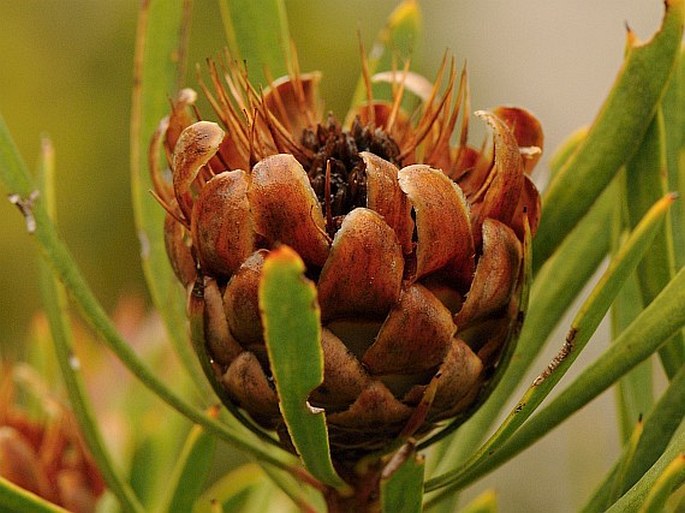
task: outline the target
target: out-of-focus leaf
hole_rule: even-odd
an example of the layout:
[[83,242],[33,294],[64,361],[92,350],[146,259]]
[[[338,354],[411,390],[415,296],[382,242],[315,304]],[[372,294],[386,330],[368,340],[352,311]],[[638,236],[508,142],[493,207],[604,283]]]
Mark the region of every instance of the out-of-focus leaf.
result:
[[323,355],[321,347],[321,335],[320,314],[314,285],[303,276],[305,266],[298,254],[288,246],[280,246],[269,254],[265,261],[259,288],[259,306],[264,327],[264,336],[281,410],[294,446],[308,469],[314,477],[329,485],[344,488],[345,484],[333,469],[328,441],[324,411],[315,411],[308,403],[309,394],[323,382]]
[[[371,77],[376,71],[391,70],[394,55],[401,71],[404,61],[410,58],[421,33],[421,11],[417,0],[403,0],[390,15],[386,23],[377,36],[367,57],[368,72]],[[355,107],[363,103],[366,97],[366,85],[364,76],[361,76],[356,86],[352,99],[350,112]]]
[[165,323],[168,335],[176,353],[200,391],[207,391],[207,385],[202,379],[198,364],[193,356],[186,338],[185,295],[172,270],[166,252],[163,232],[165,211],[152,197],[149,191],[153,189],[148,164],[148,146],[160,120],[169,113],[168,99],[178,88],[183,66],[179,59],[185,54],[181,37],[183,24],[189,22],[188,0],[151,0],[142,3],[139,14],[134,61],[134,83],[131,117],[131,175],[133,208],[141,249],[141,262],[152,300]]
[[251,83],[267,85],[264,71],[266,68],[274,78],[288,73],[290,66],[295,64],[290,57],[290,38],[286,10],[283,0],[220,0],[220,7],[229,49],[232,59],[247,62]]
[[[626,198],[629,226],[634,227],[653,202],[666,192],[667,184],[667,164],[665,156],[665,136],[664,119],[659,109],[648,129],[642,142],[635,154],[626,164]],[[674,252],[670,226],[659,227],[650,251],[646,255],[638,268],[637,273],[644,305],[649,304],[670,280],[675,274]],[[660,350],[661,362],[668,376],[672,377],[685,360],[685,344],[681,332]]]
[[606,513],[638,513],[657,511],[662,511],[662,509],[641,509],[646,505],[650,507],[658,505],[661,500],[665,500],[672,489],[682,484],[685,480],[685,460],[684,456],[685,442],[685,423],[678,431],[671,443],[656,462],[642,477],[634,486],[606,511]]
[[195,505],[192,510],[193,513],[213,513],[212,505],[215,503],[221,505],[223,511],[227,512],[240,511],[243,504],[250,490],[254,488],[258,488],[264,481],[264,475],[262,469],[256,464],[246,464],[226,474],[203,493],[201,497],[197,499]]
[[474,499],[467,505],[463,508],[459,510],[459,513],[496,513],[498,510],[497,497],[494,490],[486,490]]
[[629,455],[625,453],[603,482],[598,486],[596,492],[581,511],[585,513],[590,513],[604,510],[611,502],[609,497],[610,483],[616,479],[619,467],[626,468],[620,491],[622,493],[635,484],[660,456],[665,449],[681,422],[685,413],[685,367],[681,367],[677,375],[671,381],[668,387],[644,421],[642,433],[630,464],[626,465],[624,461]]
[[190,511],[203,489],[213,462],[213,457],[216,446],[216,438],[210,435],[200,425],[195,425],[190,431],[173,472],[167,483],[168,496],[159,509],[159,513]]
[[616,173],[638,146],[652,118],[670,76],[679,51],[682,37],[684,12],[683,0],[667,0],[666,11],[660,31],[646,44],[637,44],[633,34],[629,33],[629,47],[626,60],[611,92],[599,113],[582,145],[552,181],[544,194],[541,220],[534,243],[535,270],[539,268],[552,254],[563,240],[591,206]]
[[[678,63],[662,101],[662,110],[664,118],[665,132],[665,141],[667,168],[667,189],[673,191],[678,191],[681,195],[685,195],[685,49],[681,49]],[[685,224],[685,202],[683,202],[671,212],[671,231],[674,243],[675,260],[676,270],[685,265],[685,232],[682,228]]]
[[404,445],[393,457],[381,475],[381,507],[383,513],[420,513],[422,509],[424,469],[424,458],[416,454],[412,446]]
[[[73,336],[65,291],[46,261],[40,262],[40,285],[43,302],[53,341],[54,351],[69,398],[70,405],[79,425],[80,431],[108,487],[117,497],[124,510],[134,513],[143,513],[143,507],[129,485],[117,470],[105,444],[101,433],[81,375],[81,366],[73,348]],[[54,184],[54,163],[52,146],[44,140],[38,179],[46,211],[53,216],[55,211]]]
[[570,134],[553,153],[549,161],[549,169],[552,177],[557,174],[570,159],[574,153],[586,139],[588,132],[588,127],[581,127]]
[[43,499],[32,493],[19,487],[0,475],[0,510],[4,513],[69,513],[68,511]]
[[277,469],[271,466],[266,465],[262,467],[265,474],[292,502],[292,506],[298,511],[310,513],[320,511],[325,509],[324,499],[321,493],[312,487],[303,487],[301,481],[299,481],[293,476],[286,473],[282,469]]
[[446,486],[467,476],[473,470],[477,472],[480,465],[492,460],[497,452],[541,403],[566,372],[573,362],[582,351],[607,311],[626,278],[632,273],[653,240],[656,228],[661,224],[674,198],[670,194],[658,202],[645,216],[621,250],[616,256],[575,317],[565,341],[559,353],[545,370],[533,383],[494,434],[463,467],[430,480],[427,484],[428,490]]
[[[622,440],[628,440],[638,419],[653,407],[654,400],[653,395],[652,362],[648,359],[632,370],[617,383],[616,392],[616,399],[618,404],[619,422]],[[616,338],[639,314],[642,309],[642,300],[636,276],[633,274],[627,279],[612,306],[612,339]]]

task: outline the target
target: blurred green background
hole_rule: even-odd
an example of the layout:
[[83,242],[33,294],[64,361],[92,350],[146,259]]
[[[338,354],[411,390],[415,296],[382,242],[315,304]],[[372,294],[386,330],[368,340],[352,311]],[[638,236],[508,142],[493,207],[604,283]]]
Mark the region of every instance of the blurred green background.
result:
[[[111,309],[122,294],[147,295],[138,258],[139,248],[130,204],[128,136],[134,41],[138,2],[130,0],[5,0],[0,18],[0,110],[25,160],[33,166],[37,158],[42,133],[51,136],[56,149],[58,212],[60,229],[93,289],[106,307]],[[612,82],[622,58],[626,20],[641,38],[647,38],[658,27],[663,3],[657,0],[623,0],[555,2],[544,0],[502,0],[459,2],[444,0],[423,0],[424,36],[416,52],[414,69],[432,77],[446,48],[461,62],[468,60],[473,110],[508,103],[527,107],[541,119],[547,135],[546,156],[576,127],[590,122]],[[587,495],[617,449],[612,422],[596,422],[612,406],[594,402],[570,428],[568,423],[515,463],[528,471],[528,486],[512,485],[506,496],[521,507],[502,511],[565,511]],[[368,47],[397,1],[393,0],[357,0],[337,1],[286,0],[292,36],[297,44],[303,71],[318,69],[324,72],[323,95],[329,108],[342,117],[359,73],[357,32]],[[3,199],[0,208],[0,354],[21,353],[31,317],[40,309],[35,248],[15,207]],[[223,47],[223,31],[215,0],[194,0],[190,63],[201,62]],[[573,483],[549,497],[539,476],[563,481],[573,475]],[[510,463],[490,480],[492,484],[522,477]],[[544,182],[544,162],[535,178],[541,186]],[[195,85],[191,72],[187,85]]]

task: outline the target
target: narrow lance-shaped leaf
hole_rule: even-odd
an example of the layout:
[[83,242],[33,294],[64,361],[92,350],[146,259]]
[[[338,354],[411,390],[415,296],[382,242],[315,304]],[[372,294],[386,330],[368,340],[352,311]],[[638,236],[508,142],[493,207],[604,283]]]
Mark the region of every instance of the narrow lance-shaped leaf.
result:
[[24,513],[28,512],[35,513],[69,513],[67,510],[51,503],[44,499],[20,487],[0,476],[0,506],[2,511],[6,513]]
[[658,227],[662,222],[674,198],[671,194],[661,200],[651,209],[615,258],[575,317],[561,350],[548,367],[533,383],[495,433],[465,465],[463,469],[436,478],[430,481],[430,488],[445,486],[460,475],[467,475],[500,448],[535,410],[565,373],[583,349],[607,311],[626,278],[632,273],[652,241]]
[[[681,269],[676,276],[659,295],[621,335],[612,348],[604,353],[592,364],[588,367],[564,390],[552,401],[525,424],[496,452],[476,468],[453,480],[452,486],[456,488],[465,486],[492,469],[500,465],[534,443],[547,433],[608,388],[622,376],[656,351],[677,331],[685,327],[685,311],[682,307],[685,302],[685,269]],[[439,482],[428,482],[426,486],[433,487]]]
[[593,124],[584,143],[552,181],[544,194],[541,221],[534,243],[535,270],[550,256],[590,207],[639,144],[652,118],[674,66],[682,38],[684,11],[683,0],[668,0],[661,29],[647,44],[638,45],[633,34],[629,33],[629,51],[625,62],[610,94]]
[[294,63],[290,56],[290,38],[285,5],[283,0],[261,0],[257,2],[253,0],[220,0],[221,13],[230,53],[233,60],[246,62],[252,84],[268,85],[265,80],[265,69],[275,78],[286,74]]
[[609,504],[613,503],[621,496],[623,485],[626,479],[626,475],[629,467],[633,463],[640,438],[643,432],[643,423],[640,419],[636,424],[631,436],[624,445],[623,450],[623,454],[619,461],[614,478],[609,487],[610,493],[610,497]]
[[213,504],[218,507],[217,511],[242,511],[241,507],[250,490],[257,488],[264,482],[264,477],[262,469],[254,463],[244,465],[233,470],[224,475],[204,492],[200,498],[198,498],[192,511],[194,513],[214,513]]
[[[681,48],[681,50],[676,69],[672,76],[662,102],[662,111],[664,116],[667,175],[667,189],[673,191],[678,191],[681,195],[685,195],[685,142],[685,48]],[[685,265],[685,232],[682,228],[685,224],[685,202],[681,202],[678,208],[671,210],[670,229],[673,238],[676,270]]]
[[651,487],[647,496],[640,510],[640,513],[659,513],[663,511],[667,501],[673,491],[685,481],[685,451],[676,457],[664,470]]
[[670,494],[671,490],[681,485],[685,480],[685,462],[683,450],[685,446],[685,425],[683,425],[675,435],[671,443],[657,461],[642,477],[634,486],[606,511],[606,513],[645,513],[655,511],[663,511],[663,508],[653,509],[643,509],[646,505],[648,508],[657,507]]
[[320,311],[318,305],[315,286],[303,276],[305,268],[304,263],[294,250],[286,246],[281,246],[271,252],[265,261],[259,288],[259,305],[264,327],[264,335],[270,364],[279,398],[279,405],[295,448],[312,475],[324,483],[335,487],[346,488],[345,484],[336,473],[332,465],[324,412],[314,410],[308,403],[309,394],[323,382],[323,355],[321,345]]
[[[659,109],[651,122],[640,147],[626,165],[626,200],[630,227],[634,227],[653,202],[666,192],[667,185],[667,164],[665,156],[665,135],[664,118]],[[637,270],[637,274],[644,306],[649,304],[675,274],[674,250],[670,227],[667,225],[659,228],[650,251],[646,253]],[[678,334],[660,350],[661,362],[669,377],[673,377],[685,360],[685,343],[682,334]]]
[[[143,507],[129,485],[116,468],[106,446],[98,425],[92,405],[87,395],[85,384],[81,375],[77,357],[74,352],[67,298],[63,288],[47,263],[42,261],[40,267],[40,285],[43,303],[50,327],[56,357],[75,417],[78,421],[80,430],[93,457],[109,488],[116,496],[125,511],[143,513]],[[44,139],[39,174],[40,188],[46,209],[53,216],[55,211],[54,184],[54,165],[52,144]]]
[[179,88],[178,81],[184,67],[177,57],[184,55],[181,37],[183,24],[189,22],[188,0],[152,0],[142,3],[139,14],[134,63],[134,86],[132,100],[131,129],[131,175],[132,197],[135,220],[141,247],[141,260],[148,288],[156,308],[164,321],[170,339],[178,356],[199,390],[207,390],[207,385],[201,378],[197,363],[187,343],[186,331],[184,294],[174,275],[166,253],[163,232],[165,211],[148,192],[153,189],[148,165],[148,146],[159,121],[167,114],[169,97]]
[[[639,365],[624,377],[616,384],[615,394],[621,438],[625,443],[631,437],[638,419],[652,408],[654,402],[653,391],[652,367],[651,362],[647,361]],[[643,308],[642,297],[636,275],[633,273],[624,284],[611,307],[611,322],[612,342],[639,314]],[[625,194],[616,195],[612,223],[612,253],[618,252],[628,234],[626,229],[627,205],[625,205]],[[619,190],[624,190],[625,172],[621,172],[615,181]]]
[[[196,500],[200,496],[213,464],[213,457],[216,446],[216,438],[208,433],[200,425],[194,425],[189,433],[175,467],[167,483],[167,495],[158,510],[160,513],[190,511]],[[212,411],[210,415],[216,415],[219,411]]]
[[623,461],[630,455],[624,454],[619,462],[611,471],[603,482],[599,484],[595,493],[582,510],[582,513],[589,513],[606,509],[612,502],[609,497],[610,483],[615,481],[619,468],[626,468],[621,484],[620,494],[624,493],[627,489],[634,485],[659,457],[666,448],[669,442],[682,420],[685,409],[685,365],[670,382],[668,387],[652,410],[645,418],[641,435],[631,462],[627,465]]
[[424,469],[424,457],[416,454],[413,444],[405,444],[393,457],[387,465],[381,475],[381,507],[383,513],[420,513],[422,509]]

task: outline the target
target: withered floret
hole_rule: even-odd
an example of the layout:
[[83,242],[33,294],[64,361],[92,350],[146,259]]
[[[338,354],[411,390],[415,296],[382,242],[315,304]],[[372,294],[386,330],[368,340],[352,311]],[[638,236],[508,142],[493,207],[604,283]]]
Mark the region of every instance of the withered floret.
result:
[[[441,421],[471,410],[481,401],[520,319],[527,236],[537,229],[540,196],[528,175],[540,155],[543,139],[539,122],[524,109],[505,107],[475,113],[491,127],[493,142],[479,150],[467,144],[469,96],[464,72],[458,83],[453,70],[442,93],[439,79],[416,113],[406,114],[400,108],[404,88],[398,86],[391,102],[370,101],[349,114],[350,126],[342,126],[330,113],[324,120],[318,95],[319,74],[298,74],[278,80],[261,95],[250,85],[236,63],[227,63],[224,70],[211,63],[210,72],[215,91],[201,84],[222,125],[195,119],[190,106],[193,95],[186,90],[175,100],[170,116],[161,123],[152,145],[155,191],[168,212],[165,228],[168,253],[179,280],[190,290],[203,314],[206,350],[213,364],[213,378],[223,387],[230,402],[248,412],[263,427],[276,430],[288,445],[263,337],[257,294],[265,259],[279,243],[292,247],[305,261],[307,277],[316,283],[321,314],[325,380],[310,396],[310,405],[325,409],[333,457],[339,461],[354,460],[370,452],[388,448],[399,435],[424,436]],[[154,159],[155,148],[165,147],[173,180],[165,183]]]

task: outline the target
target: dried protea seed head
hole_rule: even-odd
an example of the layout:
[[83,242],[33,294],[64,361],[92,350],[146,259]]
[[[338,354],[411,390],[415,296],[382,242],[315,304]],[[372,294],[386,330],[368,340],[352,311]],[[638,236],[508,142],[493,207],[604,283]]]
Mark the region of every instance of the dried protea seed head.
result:
[[[192,290],[190,312],[204,323],[205,348],[212,363],[213,378],[223,389],[230,406],[244,408],[263,428],[274,429],[288,442],[266,352],[257,294],[265,260],[276,246],[284,243],[298,252],[318,290],[325,372],[323,384],[311,394],[310,405],[325,409],[333,457],[342,462],[390,447],[398,437],[425,435],[440,422],[472,410],[482,400],[521,318],[527,236],[537,228],[540,198],[529,176],[543,146],[539,122],[524,109],[505,107],[476,113],[492,129],[492,145],[468,146],[469,100],[465,71],[458,80],[453,65],[443,88],[444,63],[433,86],[409,72],[392,74],[394,97],[388,102],[371,100],[348,115],[349,125],[342,125],[331,114],[322,119],[317,74],[296,74],[278,80],[260,95],[249,83],[242,69],[229,60],[222,66],[209,64],[213,89],[201,84],[222,125],[193,118],[192,95],[185,89],[174,102],[170,117],[162,122],[151,147],[151,156],[164,146],[173,178],[165,182],[155,160],[151,161],[158,197],[168,212],[165,229],[168,253],[179,280]],[[424,98],[416,113],[405,113],[400,109],[405,85]]]

